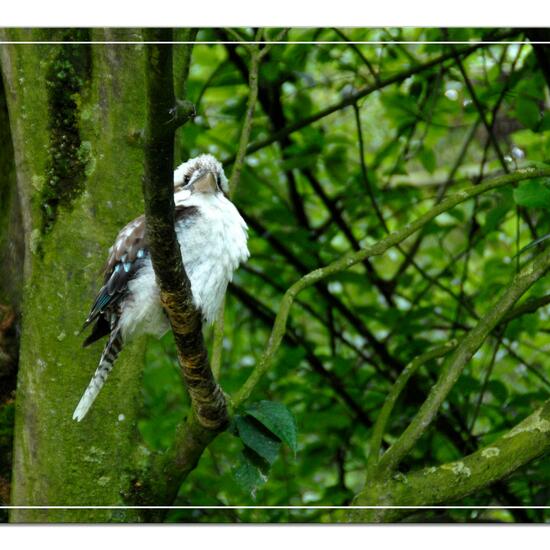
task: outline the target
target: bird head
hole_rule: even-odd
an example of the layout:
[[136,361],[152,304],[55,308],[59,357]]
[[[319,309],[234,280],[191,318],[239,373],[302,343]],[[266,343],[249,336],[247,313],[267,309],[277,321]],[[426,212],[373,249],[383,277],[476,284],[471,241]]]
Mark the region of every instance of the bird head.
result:
[[174,171],[174,193],[184,190],[188,190],[192,193],[203,193],[207,194],[224,193],[228,193],[229,189],[228,181],[223,170],[222,164],[213,156],[209,154],[202,154],[183,163]]

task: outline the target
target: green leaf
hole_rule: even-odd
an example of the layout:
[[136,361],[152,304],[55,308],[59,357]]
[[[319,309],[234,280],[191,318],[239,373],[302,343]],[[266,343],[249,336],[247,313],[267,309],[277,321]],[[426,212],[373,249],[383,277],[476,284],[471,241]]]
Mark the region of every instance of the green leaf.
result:
[[245,413],[255,418],[272,433],[287,444],[295,454],[297,450],[297,431],[295,421],[293,416],[286,406],[281,403],[264,400],[253,404],[245,410]]
[[238,484],[246,491],[251,493],[252,497],[255,498],[255,494],[258,487],[267,481],[267,477],[258,466],[255,462],[252,454],[245,451],[240,456],[240,461],[237,467],[233,471],[233,475]]
[[517,119],[528,128],[534,128],[538,123],[540,119],[540,109],[536,101],[526,98],[519,98],[516,104],[515,113]]
[[235,424],[240,438],[244,444],[266,460],[269,464],[273,463],[278,454],[281,441],[277,438],[260,423],[252,417],[244,417],[239,415],[235,417]]
[[436,167],[436,158],[434,153],[432,149],[422,148],[419,154],[420,161],[427,172],[433,173]]
[[514,199],[516,204],[530,208],[550,208],[550,190],[545,184],[545,180],[539,179],[535,179],[524,183],[514,190]]
[[488,389],[495,398],[499,403],[504,403],[508,396],[508,391],[505,384],[498,380],[491,380],[488,385]]

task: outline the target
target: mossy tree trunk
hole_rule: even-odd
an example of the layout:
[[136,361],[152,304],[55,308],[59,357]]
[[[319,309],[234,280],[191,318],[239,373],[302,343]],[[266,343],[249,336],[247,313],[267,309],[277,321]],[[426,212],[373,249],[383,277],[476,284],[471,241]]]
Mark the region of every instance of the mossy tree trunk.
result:
[[[2,70],[9,114],[24,242],[22,328],[16,405],[12,505],[124,505],[124,495],[129,491],[139,446],[136,427],[139,404],[142,348],[137,344],[123,351],[114,371],[89,415],[81,424],[72,421],[72,413],[96,367],[102,343],[83,350],[78,332],[100,282],[100,271],[107,250],[120,227],[143,211],[141,184],[143,156],[139,136],[144,124],[144,72],[135,64],[144,58],[142,45],[38,45],[8,44],[0,47]],[[105,510],[21,509],[12,511],[11,521],[130,521],[138,519],[132,510]],[[120,31],[40,31],[4,30],[1,36],[4,41],[73,40],[139,40],[141,35],[129,29]]]

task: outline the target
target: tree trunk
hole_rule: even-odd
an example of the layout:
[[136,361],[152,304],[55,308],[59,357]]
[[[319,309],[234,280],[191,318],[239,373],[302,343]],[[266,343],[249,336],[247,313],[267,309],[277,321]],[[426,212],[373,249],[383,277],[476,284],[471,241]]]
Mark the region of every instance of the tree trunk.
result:
[[[87,417],[80,424],[72,420],[72,414],[97,365],[103,342],[82,349],[83,336],[78,334],[101,280],[100,271],[108,250],[119,228],[143,211],[141,190],[142,160],[140,137],[144,121],[144,73],[135,62],[143,59],[142,45],[21,45],[1,45],[1,61],[9,115],[24,240],[23,299],[21,342],[16,405],[12,502],[13,506],[122,505],[132,482],[132,469],[141,450],[137,431],[143,346],[138,343],[123,351],[108,381]],[[131,521],[139,518],[133,510],[17,509],[10,514],[13,522],[91,521]],[[2,32],[2,40],[141,40],[134,30],[55,31],[9,29]]]

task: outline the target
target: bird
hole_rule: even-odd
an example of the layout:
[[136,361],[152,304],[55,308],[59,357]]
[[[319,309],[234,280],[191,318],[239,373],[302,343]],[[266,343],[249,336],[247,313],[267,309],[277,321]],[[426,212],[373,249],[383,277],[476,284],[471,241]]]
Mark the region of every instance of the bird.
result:
[[[175,229],[186,273],[190,281],[194,305],[201,312],[204,323],[213,324],[221,307],[228,284],[232,279],[234,271],[249,258],[247,225],[238,210],[228,198],[229,184],[221,163],[211,154],[202,154],[183,163],[174,170]],[[145,234],[145,216],[141,215],[126,225],[118,234],[110,249],[104,269],[104,280],[81,330],[94,323],[91,334],[83,342],[84,348],[104,337],[108,337],[94,375],[74,411],[73,420],[80,421],[85,417],[104,384],[123,346],[139,334],[150,334],[159,338],[170,329],[168,317],[162,306]]]

